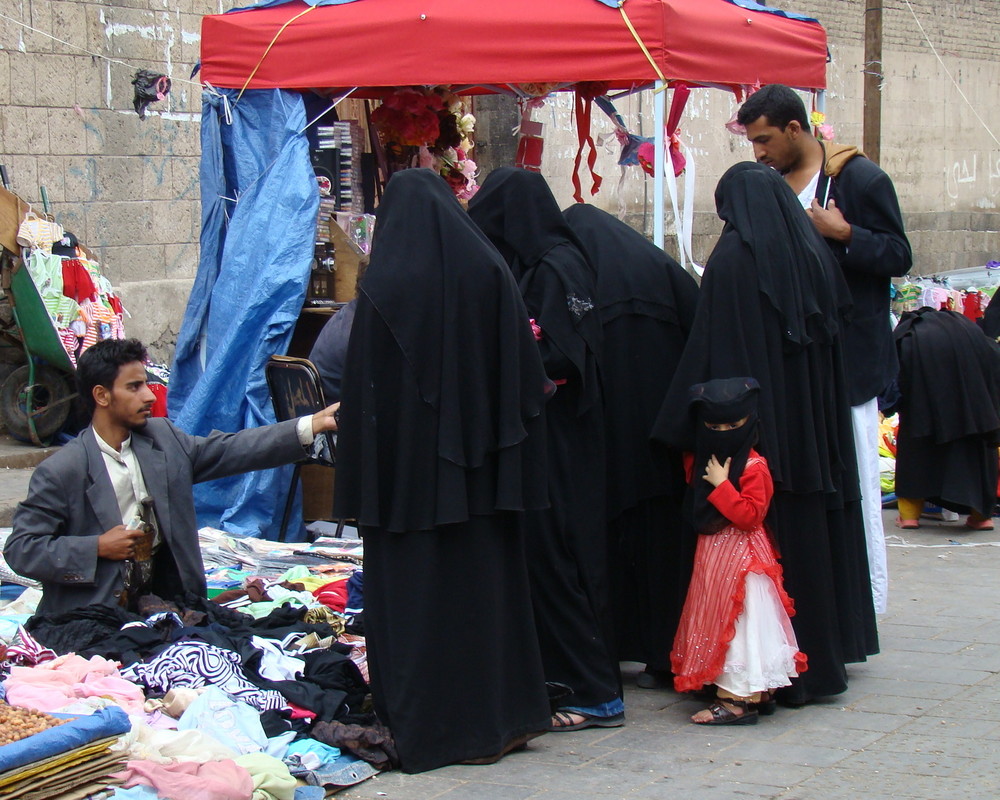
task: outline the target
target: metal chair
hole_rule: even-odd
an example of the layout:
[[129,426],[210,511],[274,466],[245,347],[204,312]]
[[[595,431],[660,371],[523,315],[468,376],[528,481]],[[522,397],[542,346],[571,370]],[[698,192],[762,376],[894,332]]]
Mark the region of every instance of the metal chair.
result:
[[[319,411],[327,406],[323,393],[320,377],[315,365],[309,359],[273,355],[265,366],[265,375],[271,396],[274,413],[278,421],[290,420]],[[328,431],[319,435],[326,437],[330,457],[310,456],[295,463],[278,537],[278,541],[284,541],[297,486],[300,478],[301,467],[306,464],[317,464],[335,468],[336,434]],[[341,536],[344,522],[340,520],[336,536]]]

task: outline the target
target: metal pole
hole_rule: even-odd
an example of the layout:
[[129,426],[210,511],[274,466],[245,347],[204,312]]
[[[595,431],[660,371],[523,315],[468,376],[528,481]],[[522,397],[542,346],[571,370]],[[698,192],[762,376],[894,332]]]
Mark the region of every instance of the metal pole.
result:
[[881,103],[882,85],[884,78],[882,58],[882,32],[883,4],[882,0],[866,0],[865,19],[865,44],[863,134],[863,149],[866,156],[878,165],[880,160],[881,118]]
[[658,248],[664,249],[664,180],[665,158],[665,84],[661,81],[655,82],[654,101],[654,208],[653,231],[653,242]]

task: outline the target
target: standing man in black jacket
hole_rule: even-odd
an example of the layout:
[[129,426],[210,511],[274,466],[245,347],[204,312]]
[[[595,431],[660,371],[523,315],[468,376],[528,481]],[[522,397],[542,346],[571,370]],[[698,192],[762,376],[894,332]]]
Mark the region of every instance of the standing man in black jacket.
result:
[[853,303],[845,334],[849,384],[875,611],[885,613],[887,578],[878,463],[878,418],[877,396],[891,384],[899,368],[893,343],[890,318],[890,278],[904,276],[912,265],[912,253],[904,229],[897,197],[889,176],[855,147],[820,141],[811,134],[808,115],[800,96],[787,86],[772,83],[751,95],[738,111],[737,120],[745,129],[757,160],[779,171],[799,198],[808,215],[837,258],[851,293]]

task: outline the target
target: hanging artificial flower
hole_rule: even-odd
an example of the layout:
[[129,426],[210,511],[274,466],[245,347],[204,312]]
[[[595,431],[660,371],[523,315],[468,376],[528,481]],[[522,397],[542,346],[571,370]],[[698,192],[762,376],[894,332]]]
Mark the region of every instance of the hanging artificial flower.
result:
[[400,169],[416,166],[434,169],[444,177],[458,198],[466,200],[472,197],[479,188],[475,180],[476,165],[467,155],[474,145],[471,140],[476,121],[472,114],[466,113],[464,99],[444,87],[412,87],[395,90],[384,98],[382,104],[372,114],[372,122],[386,151]]

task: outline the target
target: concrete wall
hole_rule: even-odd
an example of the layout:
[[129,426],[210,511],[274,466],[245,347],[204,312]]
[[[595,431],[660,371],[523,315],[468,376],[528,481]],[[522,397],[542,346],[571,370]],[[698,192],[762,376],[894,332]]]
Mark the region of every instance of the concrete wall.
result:
[[[60,220],[95,249],[133,316],[126,329],[149,342],[158,358],[169,359],[196,268],[200,221],[198,183],[200,94],[197,86],[184,82],[198,56],[200,16],[233,6],[233,0],[116,0],[110,3],[69,0],[2,0],[0,13],[64,40],[64,44],[0,18],[0,161],[9,167],[14,191],[35,202],[44,184]],[[996,0],[886,0],[884,16],[884,72],[882,163],[895,181],[921,272],[976,265],[1000,256],[1000,146],[972,111],[971,104],[995,135],[1000,135],[995,89],[1000,83],[1000,61],[995,57],[1000,25]],[[695,255],[704,261],[720,228],[711,197],[718,178],[731,163],[753,157],[749,145],[723,128],[737,108],[732,94],[708,89],[693,91],[682,127],[682,138],[692,150],[697,174]],[[831,55],[827,112],[840,141],[861,143],[864,0],[772,0],[772,4],[817,16],[829,31]],[[595,110],[593,132],[602,143],[597,165],[605,186],[593,201],[613,211],[623,209],[629,222],[651,232],[652,182],[634,167],[622,177],[610,125]],[[534,115],[546,125],[545,173],[564,206],[572,202],[569,175],[576,146],[570,96],[562,96]],[[138,67],[163,71],[175,80],[172,94],[143,123],[133,111],[131,78]],[[515,116],[511,106],[483,120],[481,162],[510,150],[503,139]],[[651,94],[623,98],[619,105],[636,133],[652,135]],[[911,5],[942,60],[938,61],[909,11]],[[970,103],[965,101],[946,72],[950,72]]]

